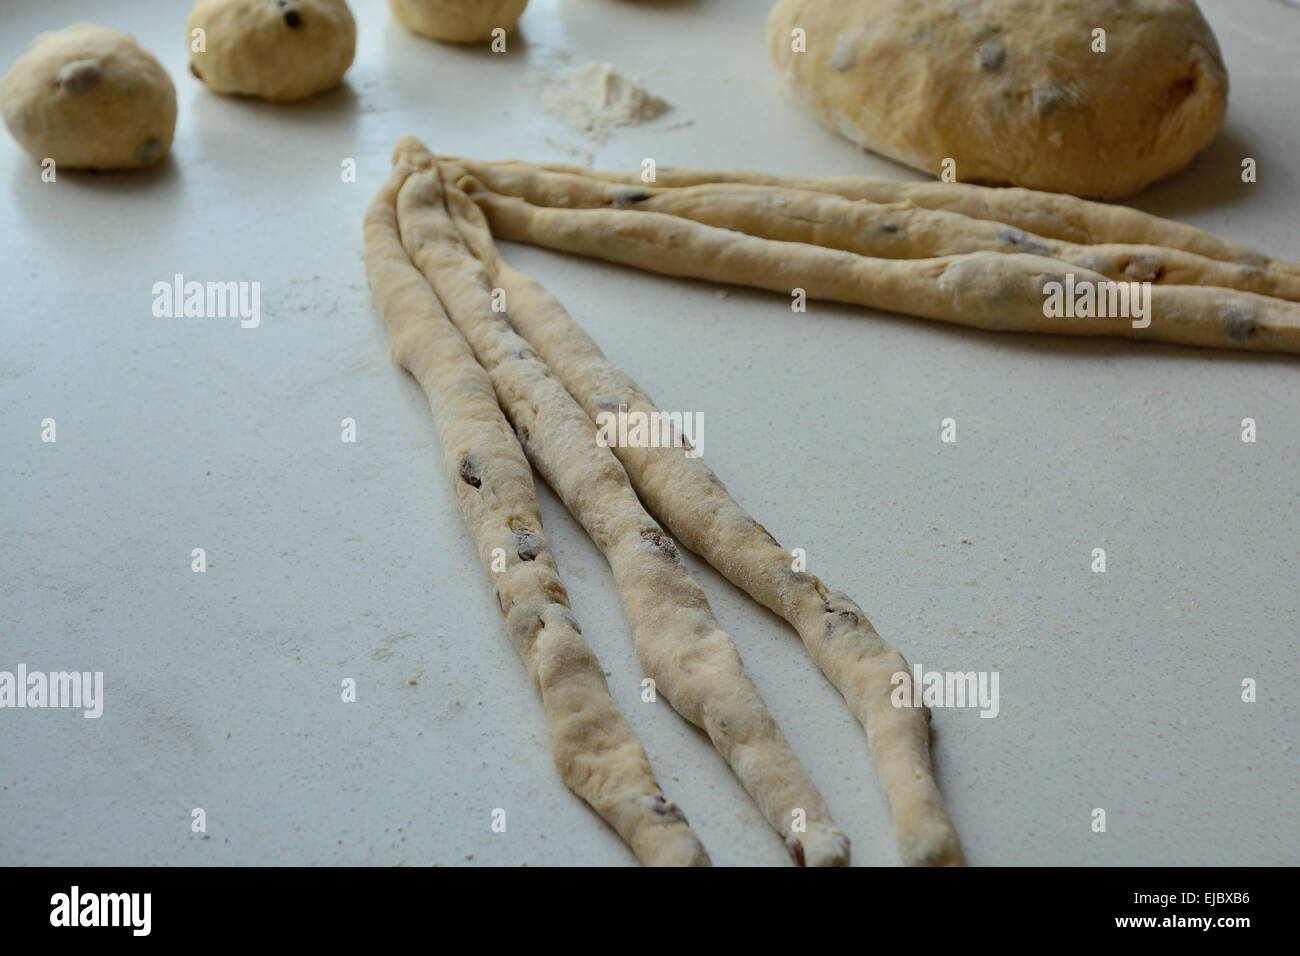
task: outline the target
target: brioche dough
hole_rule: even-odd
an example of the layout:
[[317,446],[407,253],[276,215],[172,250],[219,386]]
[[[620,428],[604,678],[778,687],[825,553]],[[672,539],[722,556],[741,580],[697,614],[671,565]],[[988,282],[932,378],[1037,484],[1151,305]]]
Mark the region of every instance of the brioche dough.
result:
[[[221,93],[251,95],[275,101],[299,100],[336,87],[353,61],[356,41],[356,25],[345,0],[198,0],[189,16],[186,33],[191,45],[191,69],[206,85]],[[194,30],[203,29],[205,50],[194,51]]]
[[485,42],[492,39],[492,31],[500,27],[510,34],[527,5],[527,0],[389,0],[389,5],[396,19],[411,31],[440,40],[463,43]]
[[177,113],[176,93],[168,74],[157,60],[139,46],[131,35],[80,22],[61,31],[40,34],[26,53],[15,63],[0,85],[0,101],[6,126],[26,151],[39,160],[51,158],[59,165],[76,168],[112,169],[152,165],[164,156],[172,143]]
[[[1037,189],[1108,198],[1127,196],[1184,167],[1218,133],[1226,108],[1228,82],[1215,37],[1191,0],[831,0],[779,0],[768,19],[768,51],[794,92],[818,117],[858,145],[927,172],[940,173],[945,157],[955,160],[955,177],[962,182],[1010,183]],[[806,52],[792,52],[792,30],[806,31]],[[1106,52],[1093,52],[1095,28],[1106,30]]]

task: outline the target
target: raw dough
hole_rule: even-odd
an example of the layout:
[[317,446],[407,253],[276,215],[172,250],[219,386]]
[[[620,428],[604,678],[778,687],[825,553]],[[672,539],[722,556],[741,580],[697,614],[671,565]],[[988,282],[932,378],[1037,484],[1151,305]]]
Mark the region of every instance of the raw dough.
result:
[[[353,61],[356,41],[356,25],[345,0],[197,0],[186,24],[193,72],[211,88],[221,93],[251,95],[274,101],[299,100],[336,87]],[[205,51],[194,51],[194,30],[205,30]]]
[[[1110,198],[1126,196],[1182,168],[1216,136],[1226,109],[1228,82],[1215,37],[1191,0],[865,0],[779,0],[768,19],[768,51],[793,90],[818,117],[858,145],[931,173],[939,173],[945,157],[955,160],[955,178],[967,182],[1009,183],[1039,189]],[[807,52],[792,52],[793,29],[806,30]],[[1092,52],[1094,28],[1106,30],[1106,52]]]
[[[1225,262],[1279,269],[1300,276],[1300,265],[1271,257],[1255,249],[1222,238],[1189,225],[1124,206],[1015,187],[992,187],[961,183],[901,182],[865,176],[805,177],[759,172],[659,166],[655,185],[659,187],[684,187],[713,183],[728,183],[774,186],[836,195],[849,199],[881,203],[909,202],[924,208],[949,211],[977,219],[998,221],[1038,235],[1080,244],[1126,243],[1165,246]],[[643,186],[642,173],[601,171],[560,163],[540,163],[539,168],[635,186]]]
[[1142,244],[1080,244],[1034,234],[1004,223],[921,206],[908,201],[879,203],[803,189],[723,181],[682,187],[624,186],[590,175],[563,173],[520,162],[487,162],[459,159],[454,163],[491,190],[539,205],[573,208],[616,208],[663,213],[764,238],[806,243],[872,257],[899,259],[927,258],[981,251],[1034,253],[1090,270],[1117,281],[1148,281],[1168,285],[1198,285],[1237,289],[1300,302],[1300,273],[1282,263],[1251,264],[1228,263],[1172,248]]
[[[691,577],[674,542],[643,509],[623,469],[610,450],[597,444],[594,423],[492,302],[496,281],[488,266],[465,246],[462,232],[478,214],[468,196],[443,184],[434,157],[413,137],[402,138],[394,158],[421,168],[403,184],[397,202],[399,230],[407,253],[424,274],[491,379],[502,407],[521,439],[526,455],[604,554],[614,574],[644,672],[677,712],[707,732],[798,865],[847,865],[850,845],[754,686],[730,637],[721,628],[700,588]],[[537,307],[527,295],[507,296],[507,309],[512,312]]]
[[1154,285],[1150,288],[1150,322],[1135,328],[1127,318],[1094,315],[1062,317],[1044,315],[1045,285],[1072,273],[1079,284],[1105,282],[1103,274],[1039,255],[984,251],[926,259],[881,259],[804,243],[765,239],[661,213],[614,208],[586,209],[544,207],[492,192],[467,175],[459,184],[482,209],[497,237],[611,261],[658,273],[761,288],[787,294],[802,287],[809,298],[837,301],[999,331],[1113,336],[1209,347],[1300,353],[1300,304],[1249,292],[1206,286]]
[[509,635],[540,692],[555,762],[566,784],[611,824],[646,865],[709,865],[708,856],[680,810],[660,790],[639,740],[610,697],[599,661],[579,631],[542,526],[531,470],[516,438],[500,410],[490,380],[450,321],[430,286],[408,258],[398,235],[395,198],[414,167],[400,161],[366,212],[365,233],[368,280],[391,337],[393,357],[419,381],[427,396],[442,446],[444,469],[486,567],[493,568],[495,551],[503,556],[505,569],[493,573],[497,599]]
[[[910,673],[906,659],[880,637],[860,607],[841,592],[830,589],[811,573],[792,570],[790,554],[728,494],[723,484],[701,458],[688,458],[675,448],[615,446],[614,450],[642,502],[686,544],[759,602],[794,625],[816,663],[844,697],[854,715],[867,730],[881,781],[889,795],[902,859],[909,865],[961,865],[964,861],[960,841],[947,814],[934,777],[929,748],[929,715],[927,709],[892,707],[893,675]],[[530,277],[513,269],[498,256],[481,213],[473,208],[460,230],[474,251],[492,266],[494,278],[507,293],[509,322],[522,334],[592,419],[613,405],[648,414],[659,410],[630,377],[614,366],[554,297]],[[454,163],[442,167],[449,180],[456,175]]]
[[494,29],[501,28],[510,34],[527,5],[527,0],[389,0],[389,5],[396,19],[411,31],[440,40],[464,43],[476,43],[490,41]]
[[7,128],[26,151],[39,160],[52,157],[57,166],[106,169],[146,166],[161,160],[172,143],[177,113],[176,91],[168,75],[157,59],[140,47],[130,35],[87,23],[79,23],[57,32],[41,33],[0,83],[0,99]]

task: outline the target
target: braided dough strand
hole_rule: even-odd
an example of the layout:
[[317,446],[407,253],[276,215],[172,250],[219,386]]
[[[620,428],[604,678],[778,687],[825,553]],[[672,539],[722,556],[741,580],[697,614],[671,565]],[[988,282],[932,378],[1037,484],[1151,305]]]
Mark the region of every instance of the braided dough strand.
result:
[[1046,283],[1065,284],[1067,271],[1078,285],[1106,283],[1103,275],[1042,256],[984,251],[936,258],[903,260],[872,258],[804,243],[765,239],[659,213],[612,209],[545,208],[493,192],[467,175],[461,185],[485,214],[495,236],[623,264],[656,273],[749,286],[787,294],[800,287],[810,296],[997,331],[1111,336],[1219,348],[1300,353],[1300,304],[1237,290],[1197,286],[1151,286],[1149,326],[1135,328],[1128,317],[1048,317],[1044,308]]
[[[863,176],[801,177],[750,171],[700,170],[658,166],[655,185],[671,187],[694,186],[710,183],[734,183],[780,187],[838,195],[848,199],[885,203],[910,201],[923,208],[945,210],[975,218],[1007,223],[1035,235],[1081,244],[1127,243],[1169,247],[1227,262],[1276,268],[1300,274],[1300,264],[1276,259],[1250,247],[1224,239],[1194,227],[1126,207],[1071,196],[1016,187],[993,187],[962,183],[922,182],[896,182]],[[594,171],[566,163],[538,164],[545,170],[583,175],[625,185],[646,186],[638,173]]]
[[661,792],[639,740],[610,697],[599,662],[579,632],[542,526],[529,465],[499,408],[489,380],[403,248],[398,235],[394,200],[414,167],[400,161],[364,216],[368,280],[390,336],[394,359],[417,379],[427,396],[442,446],[444,469],[454,489],[461,514],[475,538],[484,565],[491,567],[493,549],[501,548],[507,556],[506,570],[494,576],[506,629],[541,694],[554,760],[566,785],[606,820],[646,865],[708,865],[709,857],[682,814]]
[[1085,245],[1028,233],[1015,226],[917,205],[911,201],[880,203],[797,189],[741,183],[711,183],[682,187],[627,186],[588,176],[550,171],[528,163],[455,160],[456,164],[494,192],[519,198],[534,205],[567,208],[612,208],[658,212],[768,239],[806,243],[876,257],[896,259],[929,258],[982,251],[1044,255],[1098,273],[1116,281],[1147,281],[1169,285],[1202,285],[1236,289],[1300,302],[1300,272],[1283,270],[1276,262],[1261,266],[1226,262],[1166,247],[1117,243]]
[[466,248],[444,204],[454,191],[445,189],[432,155],[412,136],[398,143],[397,157],[419,168],[402,187],[397,200],[399,232],[408,255],[421,270],[490,377],[501,406],[520,437],[527,456],[607,557],[621,595],[643,669],[680,715],[705,730],[800,865],[846,865],[849,844],[754,687],[730,638],[721,630],[701,590],[689,576],[672,540],[643,509],[622,467],[609,449],[598,446],[594,424],[504,315],[492,310],[492,282],[482,263]]
[[[614,449],[643,503],[685,544],[758,601],[794,626],[817,664],[844,697],[855,717],[865,726],[882,783],[889,797],[902,858],[909,865],[962,864],[962,850],[934,779],[929,747],[929,714],[925,708],[894,708],[890,699],[896,674],[911,682],[907,661],[878,635],[862,609],[844,594],[828,588],[812,574],[793,570],[789,553],[729,495],[721,481],[700,458],[687,458],[679,448],[618,447]],[[511,301],[510,321],[539,353],[591,418],[622,405],[647,414],[659,410],[630,377],[612,364],[592,339],[555,298],[530,277],[510,267],[497,253],[484,217],[467,197],[456,203],[453,193],[448,202],[465,241],[488,267]],[[450,181],[456,167],[447,165],[443,174]]]

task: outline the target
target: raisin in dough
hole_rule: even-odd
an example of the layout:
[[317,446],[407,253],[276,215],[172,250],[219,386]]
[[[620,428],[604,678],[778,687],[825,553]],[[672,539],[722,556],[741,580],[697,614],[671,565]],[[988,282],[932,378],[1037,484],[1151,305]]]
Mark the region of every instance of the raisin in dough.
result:
[[462,43],[476,43],[490,41],[494,29],[501,28],[510,34],[527,5],[527,0],[389,0],[389,5],[396,19],[413,32],[439,40]]
[[81,22],[60,31],[40,34],[0,83],[0,99],[7,128],[26,151],[39,160],[50,158],[58,165],[76,168],[116,169],[151,165],[167,154],[173,138],[177,112],[176,91],[167,73],[155,58],[139,46],[131,35]]
[[[938,173],[945,158],[953,158],[958,181],[1008,184],[1106,198],[1123,197],[1181,169],[1216,136],[1226,109],[1228,82],[1215,37],[1191,0],[847,0],[780,0],[768,18],[768,51],[794,92],[818,117],[858,145],[927,172]],[[792,51],[792,30],[806,30],[806,52]],[[1106,30],[1106,52],[1093,52],[1093,29]]]
[[[357,27],[345,0],[199,0],[192,9],[186,29],[190,42],[192,71],[208,86],[221,93],[250,95],[276,101],[300,100],[336,87],[354,59]],[[195,30],[203,30],[204,50],[195,50]]]

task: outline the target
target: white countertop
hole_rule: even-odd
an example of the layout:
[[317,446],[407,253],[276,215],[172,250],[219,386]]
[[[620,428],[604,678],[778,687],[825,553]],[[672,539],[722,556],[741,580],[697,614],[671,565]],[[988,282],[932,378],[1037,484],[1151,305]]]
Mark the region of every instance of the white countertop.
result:
[[[353,0],[360,45],[345,88],[304,104],[279,106],[218,97],[188,74],[184,27],[189,4],[170,0],[3,0],[0,68],[7,69],[37,32],[85,19],[134,33],[171,71],[181,110],[171,159],[137,174],[60,174],[53,185],[7,135],[0,144],[0,471],[4,519],[0,566],[0,669],[104,671],[106,707],[97,721],[66,710],[0,710],[0,864],[633,864],[633,854],[562,783],[551,762],[539,701],[509,640],[441,469],[433,426],[420,388],[393,364],[363,276],[361,218],[399,135],[414,131],[435,150],[477,157],[568,161],[585,149],[599,169],[659,164],[916,178],[916,174],[856,150],[805,115],[783,91],[764,50],[765,3],[741,0],[640,4],[615,0],[533,0],[507,56],[420,40],[392,21],[383,0]],[[1300,391],[1296,358],[992,333],[818,303],[796,317],[782,297],[670,279],[509,245],[507,257],[543,282],[663,407],[705,413],[708,461],[738,499],[787,546],[807,549],[810,569],[863,604],[882,635],[925,669],[998,671],[1002,713],[934,712],[940,784],[972,864],[1283,864],[1298,860],[1296,650],[1300,603]],[[1273,0],[1202,0],[1232,75],[1231,103],[1223,135],[1186,171],[1133,204],[1300,261],[1299,12]],[[545,487],[543,513],[576,614],[667,793],[682,805],[718,865],[786,863],[785,850],[707,740],[662,703],[642,704],[632,643],[607,565]],[[862,731],[790,629],[698,561],[690,562],[766,699],[865,864],[897,863],[889,816]],[[676,106],[659,120],[592,143],[536,109],[534,71],[563,64],[610,60]],[[263,321],[153,318],[151,287],[173,277],[261,282]],[[1241,157],[1258,159],[1259,183],[1239,182]],[[958,421],[957,445],[939,442],[944,417]],[[1090,832],[1092,808],[1107,809],[1108,833]],[[1258,420],[1258,443],[1240,441],[1242,418]],[[1089,571],[1092,548],[1107,549],[1107,573]],[[339,440],[343,417],[359,423],[355,445]],[[194,807],[207,811],[207,836],[189,829]],[[42,419],[57,420],[57,444],[40,442]],[[194,547],[207,549],[208,572],[190,572]],[[357,679],[359,701],[339,701],[345,677]],[[492,809],[507,809],[507,832],[490,832]],[[1245,677],[1258,681],[1257,703],[1239,699]],[[357,183],[340,181],[345,158],[358,161]]]

